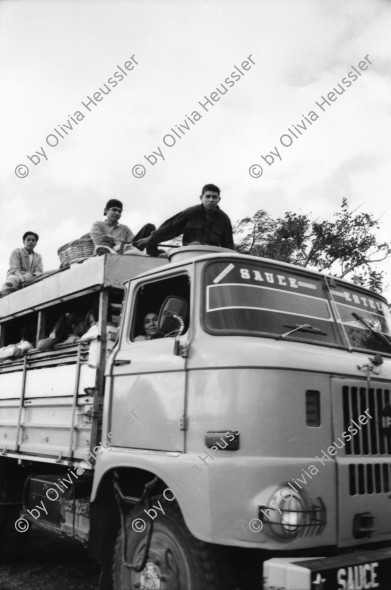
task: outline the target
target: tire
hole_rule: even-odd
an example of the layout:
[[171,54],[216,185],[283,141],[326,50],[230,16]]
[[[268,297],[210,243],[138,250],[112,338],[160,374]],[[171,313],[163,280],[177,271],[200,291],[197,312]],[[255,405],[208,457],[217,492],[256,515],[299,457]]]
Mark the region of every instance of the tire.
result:
[[[233,590],[232,579],[228,570],[228,564],[224,564],[218,557],[214,547],[198,540],[190,533],[185,524],[179,509],[175,503],[168,505],[166,499],[159,497],[165,513],[157,516],[153,522],[153,530],[147,564],[142,572],[138,573],[122,565],[123,541],[123,532],[119,532],[114,550],[113,567],[113,590]],[[136,564],[141,562],[147,538],[148,525],[143,532],[135,532],[131,525],[137,519],[141,519],[147,524],[150,520],[141,507],[136,507],[128,516],[126,520],[127,538],[127,553],[126,558],[129,563]]]

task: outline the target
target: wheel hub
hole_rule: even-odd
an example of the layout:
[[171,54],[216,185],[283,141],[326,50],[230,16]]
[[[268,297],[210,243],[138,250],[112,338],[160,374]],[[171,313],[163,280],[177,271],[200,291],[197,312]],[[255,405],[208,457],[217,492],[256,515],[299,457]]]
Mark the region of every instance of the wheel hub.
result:
[[161,571],[157,565],[151,562],[148,562],[143,570],[140,575],[140,590],[161,590],[161,580],[162,578]]

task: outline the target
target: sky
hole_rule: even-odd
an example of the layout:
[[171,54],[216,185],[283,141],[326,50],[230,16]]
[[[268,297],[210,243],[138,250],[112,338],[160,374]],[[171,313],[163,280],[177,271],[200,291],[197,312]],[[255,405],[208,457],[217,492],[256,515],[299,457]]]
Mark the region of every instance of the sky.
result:
[[[198,202],[202,185],[215,182],[221,189],[221,207],[235,222],[264,208],[273,218],[289,211],[308,213],[318,219],[331,218],[346,196],[350,206],[380,218],[379,240],[391,240],[390,183],[391,131],[389,98],[391,94],[390,57],[391,3],[386,0],[209,0],[0,0],[0,213],[2,221],[0,240],[0,276],[5,276],[11,249],[22,245],[22,234],[31,229],[41,236],[36,250],[43,256],[45,271],[59,267],[57,248],[89,231],[93,222],[103,218],[103,208],[108,198],[118,198],[125,204],[122,220],[136,233],[145,222],[159,224],[177,212]],[[386,273],[385,294],[391,300],[391,260],[380,266]],[[323,101],[344,78],[343,93]]]

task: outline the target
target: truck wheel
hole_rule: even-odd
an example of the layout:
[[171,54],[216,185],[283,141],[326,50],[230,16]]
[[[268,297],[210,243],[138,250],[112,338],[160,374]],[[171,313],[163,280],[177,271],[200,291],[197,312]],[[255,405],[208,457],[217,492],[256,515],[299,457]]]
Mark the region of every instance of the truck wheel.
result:
[[[153,529],[148,560],[144,569],[138,573],[122,565],[123,541],[123,534],[120,530],[115,547],[113,563],[113,578],[114,590],[232,590],[232,578],[227,570],[228,565],[224,564],[220,572],[220,564],[213,547],[195,539],[187,529],[179,509],[176,505],[168,505],[162,496],[162,503],[165,513],[156,517],[153,523]],[[147,528],[143,525],[150,520],[142,508],[135,508],[128,516],[126,521],[127,535],[127,553],[126,558],[129,563],[136,564],[141,562],[147,538]],[[134,532],[144,528],[141,532]]]

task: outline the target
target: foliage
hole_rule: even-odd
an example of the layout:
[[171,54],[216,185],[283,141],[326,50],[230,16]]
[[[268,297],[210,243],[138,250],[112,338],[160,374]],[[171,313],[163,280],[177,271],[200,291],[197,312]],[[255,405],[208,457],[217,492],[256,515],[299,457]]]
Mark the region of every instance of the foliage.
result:
[[340,209],[334,215],[332,221],[313,221],[308,214],[288,212],[281,218],[273,219],[263,210],[258,210],[252,218],[246,218],[235,224],[234,233],[238,251],[291,263],[324,271],[335,276],[349,278],[366,286],[374,291],[381,291],[384,274],[373,267],[374,263],[384,260],[391,254],[391,243],[379,242],[375,233],[379,228],[379,221],[373,218],[373,214],[349,211],[347,199],[343,198]]

